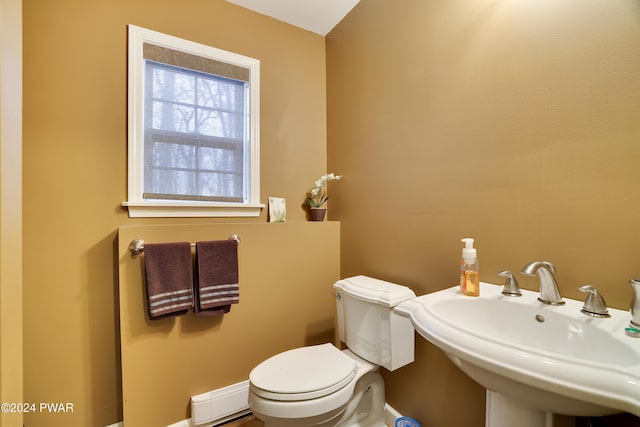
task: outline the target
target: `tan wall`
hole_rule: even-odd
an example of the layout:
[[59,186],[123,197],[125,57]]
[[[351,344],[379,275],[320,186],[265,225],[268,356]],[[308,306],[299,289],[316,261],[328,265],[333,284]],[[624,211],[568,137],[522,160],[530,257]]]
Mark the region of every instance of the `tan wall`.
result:
[[[300,206],[307,190],[326,169],[325,38],[290,26],[220,0],[200,0],[180,2],[162,0],[108,1],[60,0],[54,1],[24,0],[23,4],[24,20],[24,282],[24,400],[30,402],[73,402],[74,414],[26,414],[26,427],[103,426],[119,421],[122,415],[116,329],[117,227],[132,224],[238,222],[234,220],[130,220],[119,204],[126,199],[127,141],[126,113],[127,27],[129,23],[261,59],[261,114],[262,203],[271,195],[287,198],[290,221],[304,221],[305,214]],[[265,222],[265,212],[256,221]],[[272,331],[276,340],[281,331]]]
[[[190,416],[189,400],[191,396],[246,380],[251,369],[270,356],[295,347],[334,341],[335,300],[331,284],[339,279],[339,258],[340,224],[336,222],[296,222],[283,224],[264,223],[154,226],[126,226],[119,229],[121,351],[125,426],[156,427],[170,424]],[[240,288],[240,303],[232,306],[230,313],[214,317],[198,317],[192,314],[150,321],[147,317],[142,289],[143,256],[132,257],[128,250],[129,241],[142,238],[147,242],[196,241],[225,239],[235,234],[242,240],[238,248]]]
[[[476,237],[482,277],[485,281],[502,283],[496,272],[507,269],[517,272],[531,260],[553,261],[562,293],[569,298],[582,298],[576,287],[587,282],[600,287],[609,305],[628,310],[631,292],[627,279],[640,275],[638,212],[640,208],[640,166],[640,8],[636,0],[557,0],[523,1],[468,0],[408,0],[394,3],[386,0],[362,0],[351,14],[327,38],[328,165],[331,170],[345,175],[344,181],[332,188],[332,216],[342,222],[342,276],[363,273],[406,284],[420,295],[456,284],[462,237]],[[388,401],[406,415],[412,415],[430,427],[483,426],[484,391],[463,376],[432,346],[419,339],[416,363],[386,376]],[[517,275],[522,287],[537,289],[537,279]]]

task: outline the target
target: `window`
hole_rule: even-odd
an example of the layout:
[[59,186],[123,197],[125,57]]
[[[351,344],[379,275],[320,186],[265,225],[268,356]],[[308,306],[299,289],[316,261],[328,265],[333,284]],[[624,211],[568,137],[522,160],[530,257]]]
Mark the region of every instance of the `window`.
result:
[[246,57],[129,25],[129,200],[123,204],[128,207],[130,216],[258,216],[262,207],[259,201],[259,61]]

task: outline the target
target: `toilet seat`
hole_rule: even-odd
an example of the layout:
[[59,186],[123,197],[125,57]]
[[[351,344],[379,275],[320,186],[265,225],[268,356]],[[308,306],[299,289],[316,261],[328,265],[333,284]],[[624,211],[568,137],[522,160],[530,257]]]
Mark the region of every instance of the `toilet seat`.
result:
[[266,399],[281,401],[300,401],[320,398],[331,394],[343,388],[355,378],[358,370],[358,363],[331,344],[320,345],[298,348],[281,353],[266,360],[254,368],[249,375],[252,391],[257,395]]

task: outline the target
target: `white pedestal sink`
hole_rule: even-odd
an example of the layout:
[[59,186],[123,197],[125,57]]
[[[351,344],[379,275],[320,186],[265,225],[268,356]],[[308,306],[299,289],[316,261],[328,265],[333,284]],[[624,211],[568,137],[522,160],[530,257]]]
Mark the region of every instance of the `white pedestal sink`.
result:
[[553,427],[553,414],[549,412],[522,405],[518,402],[498,393],[487,390],[486,405],[486,419],[485,426],[498,427],[542,427]]
[[522,290],[523,297],[508,297],[501,294],[502,286],[482,282],[480,297],[464,296],[454,287],[415,298],[396,307],[395,311],[411,319],[416,330],[419,334],[444,351],[456,366],[489,391],[487,397],[487,427],[552,427],[552,413],[581,416],[599,416],[628,411],[640,417],[640,339],[627,336],[625,331],[630,319],[629,312],[609,308],[610,318],[593,318],[581,313],[583,302],[565,298],[566,304],[561,306],[551,306],[539,303],[536,292]]

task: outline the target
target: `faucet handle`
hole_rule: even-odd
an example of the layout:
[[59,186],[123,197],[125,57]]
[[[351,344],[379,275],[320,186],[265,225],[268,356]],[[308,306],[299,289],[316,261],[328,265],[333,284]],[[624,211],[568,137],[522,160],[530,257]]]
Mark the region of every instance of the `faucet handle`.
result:
[[577,288],[580,289],[579,290],[588,294],[581,312],[593,317],[611,317],[607,309],[606,302],[597,288],[591,285],[584,285]]
[[506,277],[502,294],[508,296],[522,296],[522,294],[517,280],[510,271],[505,270],[498,273],[499,276]]

